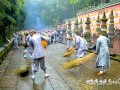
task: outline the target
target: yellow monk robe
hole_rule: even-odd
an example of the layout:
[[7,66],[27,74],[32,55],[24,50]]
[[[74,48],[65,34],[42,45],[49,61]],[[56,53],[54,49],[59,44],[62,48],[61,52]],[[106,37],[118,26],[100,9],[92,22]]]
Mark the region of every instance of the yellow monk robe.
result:
[[24,31],[21,32],[22,38],[22,45],[26,44],[25,43],[25,37],[26,39]]
[[42,45],[45,49],[47,46],[47,41],[46,40],[42,40]]

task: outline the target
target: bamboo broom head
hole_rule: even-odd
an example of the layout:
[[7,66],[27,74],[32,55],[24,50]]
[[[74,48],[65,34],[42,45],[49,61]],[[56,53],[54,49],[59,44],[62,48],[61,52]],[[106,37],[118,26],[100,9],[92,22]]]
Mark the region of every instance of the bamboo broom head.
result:
[[96,54],[95,53],[97,52],[92,52],[94,53],[89,54],[82,58],[77,59],[69,62],[65,63],[63,67],[65,69],[69,69],[77,66],[81,64],[95,56]]
[[64,57],[68,57],[72,55],[75,51],[74,47],[70,52],[66,52],[64,55]]
[[25,77],[29,75],[30,71],[30,66],[28,65],[24,65],[26,66],[23,66],[14,71],[15,74],[21,77]]
[[73,52],[71,50],[70,52],[66,52],[64,55],[64,57],[68,57],[72,55]]
[[66,51],[68,52],[72,51],[73,47],[71,47]]

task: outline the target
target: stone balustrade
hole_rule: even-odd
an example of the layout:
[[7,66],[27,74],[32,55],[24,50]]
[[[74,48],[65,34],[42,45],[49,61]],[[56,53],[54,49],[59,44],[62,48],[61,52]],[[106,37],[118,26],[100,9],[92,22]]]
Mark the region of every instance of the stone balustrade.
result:
[[13,44],[13,40],[12,39],[11,43],[9,43],[3,47],[0,47],[0,64],[2,61],[2,59],[3,61],[9,51],[11,50]]

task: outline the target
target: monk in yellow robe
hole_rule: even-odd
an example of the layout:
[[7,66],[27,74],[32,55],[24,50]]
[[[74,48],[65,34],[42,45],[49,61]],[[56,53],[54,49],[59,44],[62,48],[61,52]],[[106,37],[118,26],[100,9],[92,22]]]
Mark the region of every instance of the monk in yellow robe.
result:
[[47,41],[43,39],[42,41],[42,45],[45,49],[47,46]]

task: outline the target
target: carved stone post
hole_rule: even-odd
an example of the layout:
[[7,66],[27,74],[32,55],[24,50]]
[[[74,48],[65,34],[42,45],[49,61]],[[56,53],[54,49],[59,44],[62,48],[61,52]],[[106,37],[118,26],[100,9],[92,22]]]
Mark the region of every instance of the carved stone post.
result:
[[101,23],[100,19],[99,14],[96,21],[97,28],[96,26],[96,31],[102,30],[100,28],[100,21]]
[[89,17],[87,17],[87,19],[85,23],[86,25],[84,33],[84,37],[89,43],[91,41],[91,37],[90,24],[91,22]]
[[82,22],[83,24],[82,19],[82,17],[79,24],[80,26],[80,36],[83,37],[83,29]]
[[102,21],[101,28],[101,33],[103,36],[107,36],[107,27],[106,23],[108,19],[107,20],[106,15],[104,11],[103,18],[100,20]]
[[76,21],[74,25],[75,25],[74,32],[75,34],[80,35],[79,29],[78,24],[79,26],[78,19],[76,19]]
[[[98,16],[96,22],[96,31],[94,32],[99,31],[101,31],[100,27],[100,23],[101,23],[99,15]],[[93,41],[92,39],[93,43],[94,44],[95,44],[98,37],[94,34],[93,35]]]
[[114,21],[113,10],[112,10],[110,15],[110,19],[109,30],[108,36],[111,42],[110,42],[112,46],[113,44],[114,32],[115,28],[114,27]]

